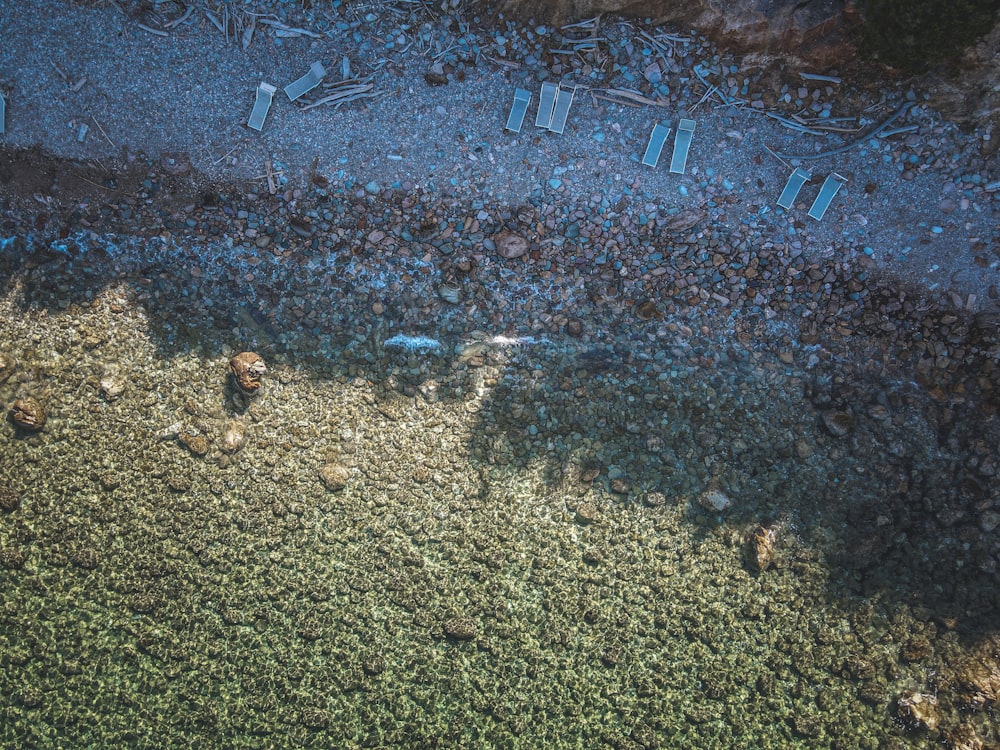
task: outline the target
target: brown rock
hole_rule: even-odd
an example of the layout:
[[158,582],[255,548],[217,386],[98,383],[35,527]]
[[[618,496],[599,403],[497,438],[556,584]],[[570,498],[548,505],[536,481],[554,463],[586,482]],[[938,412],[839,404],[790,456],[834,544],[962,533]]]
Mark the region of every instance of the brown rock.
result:
[[507,259],[511,259],[519,257],[525,254],[528,250],[528,241],[523,237],[508,231],[504,231],[499,234],[495,240],[497,252],[500,256]]
[[565,325],[565,331],[569,336],[578,337],[583,333],[583,324],[581,320],[574,318],[567,321]]
[[261,376],[267,370],[263,360],[258,354],[251,352],[242,352],[231,359],[229,363],[230,371],[237,386],[244,394],[254,394],[258,392],[261,386]]
[[349,469],[343,465],[337,464],[326,464],[320,468],[318,472],[320,480],[328,490],[335,491],[339,491],[343,489],[347,486],[350,476]]
[[775,525],[761,525],[757,529],[751,539],[749,552],[750,565],[759,572],[765,572],[772,564],[775,557],[775,546],[779,528]]
[[707,212],[701,209],[685,209],[670,217],[666,225],[666,230],[673,233],[681,233],[691,229],[707,217]]
[[15,401],[10,408],[9,414],[12,421],[23,429],[31,431],[39,431],[44,427],[46,420],[46,415],[43,407],[35,398],[27,397]]
[[197,456],[203,456],[208,453],[210,444],[207,438],[202,435],[193,435],[186,433],[181,433],[178,437],[179,441],[193,454]]

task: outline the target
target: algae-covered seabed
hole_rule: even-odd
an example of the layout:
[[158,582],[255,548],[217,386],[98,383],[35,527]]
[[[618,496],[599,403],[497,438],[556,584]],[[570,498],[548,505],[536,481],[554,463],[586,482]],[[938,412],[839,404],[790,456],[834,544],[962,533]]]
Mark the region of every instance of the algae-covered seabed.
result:
[[[256,282],[203,249],[183,262],[137,263],[55,255],[12,271],[3,290],[0,347],[19,363],[0,391],[4,404],[29,393],[47,405],[49,424],[36,436],[3,425],[0,480],[21,494],[21,506],[0,518],[3,606],[0,616],[0,742],[6,747],[873,747],[932,744],[933,737],[896,726],[891,704],[904,689],[933,690],[932,677],[963,648],[960,635],[935,624],[995,595],[952,578],[963,557],[961,540],[898,531],[878,537],[886,552],[852,539],[852,524],[880,525],[879,504],[902,483],[892,456],[906,455],[931,484],[943,463],[917,387],[904,381],[838,382],[839,372],[857,371],[759,321],[754,341],[784,342],[790,357],[735,337],[733,319],[699,330],[664,319],[624,322],[591,310],[583,340],[566,336],[558,327],[518,333],[516,316],[542,318],[524,296],[497,328],[466,304],[457,312],[422,288],[428,312],[418,333],[441,341],[438,350],[408,352],[385,344],[395,331],[381,317],[337,311],[344,271],[311,269],[322,297],[296,299],[270,318],[245,312]],[[250,347],[268,361],[263,393],[249,400],[235,392],[227,377],[228,357]],[[857,424],[844,438],[827,434],[804,392],[823,387],[846,399]],[[760,574],[747,563],[747,540],[762,522],[778,529],[776,564]],[[710,486],[734,499],[724,514],[708,513],[696,500]],[[319,469],[346,467],[346,487],[328,490]],[[244,447],[224,454],[223,435],[245,429]],[[909,661],[900,652],[915,641],[928,647]]]

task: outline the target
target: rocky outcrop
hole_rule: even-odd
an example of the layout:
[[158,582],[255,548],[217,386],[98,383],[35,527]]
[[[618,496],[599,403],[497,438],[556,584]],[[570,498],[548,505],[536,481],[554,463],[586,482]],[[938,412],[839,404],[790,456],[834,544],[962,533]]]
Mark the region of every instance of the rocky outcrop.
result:
[[556,22],[588,18],[604,13],[615,13],[627,16],[650,18],[657,24],[668,23],[704,34],[720,45],[735,51],[794,56],[818,68],[841,64],[856,57],[860,41],[860,16],[851,0],[549,0],[542,2],[511,0],[507,8],[542,18],[547,15]]

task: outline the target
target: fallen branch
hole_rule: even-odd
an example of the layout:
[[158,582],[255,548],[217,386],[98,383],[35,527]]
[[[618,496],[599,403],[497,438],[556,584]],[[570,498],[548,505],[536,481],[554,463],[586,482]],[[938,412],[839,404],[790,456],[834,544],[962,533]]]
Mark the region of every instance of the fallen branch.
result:
[[773,152],[777,157],[789,160],[808,160],[817,159],[840,154],[845,152],[869,139],[877,136],[882,132],[887,129],[889,125],[906,113],[913,104],[913,102],[904,102],[893,115],[869,133],[846,145],[838,148],[813,154],[803,155],[793,155],[780,152]]

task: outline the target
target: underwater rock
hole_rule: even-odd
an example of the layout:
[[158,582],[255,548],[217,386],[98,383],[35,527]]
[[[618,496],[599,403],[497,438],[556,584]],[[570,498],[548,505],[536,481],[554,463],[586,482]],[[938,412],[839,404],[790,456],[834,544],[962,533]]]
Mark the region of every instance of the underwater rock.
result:
[[901,657],[905,662],[912,663],[926,660],[933,652],[933,648],[929,639],[924,634],[917,634],[910,638],[903,646],[900,653]]
[[576,518],[577,522],[583,525],[587,525],[595,523],[599,521],[600,517],[599,511],[593,503],[589,502],[583,502],[576,508]]
[[2,548],[0,551],[0,565],[10,570],[16,570],[22,568],[26,560],[26,555],[22,550],[15,548]]
[[220,443],[220,448],[224,453],[231,454],[240,450],[243,446],[245,442],[245,425],[241,422],[234,421],[226,424],[224,428]]
[[1000,700],[1000,659],[991,651],[997,647],[997,639],[991,638],[981,645],[978,653],[971,656],[958,668],[951,681],[955,687],[956,699],[960,707],[972,711],[978,711],[992,707]]
[[103,398],[108,401],[113,401],[120,397],[124,391],[126,384],[124,380],[114,373],[108,373],[100,380],[100,392]]
[[452,282],[444,282],[438,288],[438,295],[444,300],[452,304],[458,304],[461,300],[461,290],[459,286]]
[[192,453],[197,456],[203,456],[207,454],[209,450],[209,441],[204,435],[192,435],[188,433],[181,433],[177,439]]
[[733,500],[724,492],[714,487],[710,487],[700,494],[697,501],[700,506],[711,512],[723,512],[733,505]]
[[897,700],[896,716],[904,725],[912,729],[923,729],[931,731],[935,730],[939,724],[941,717],[937,699],[935,696],[913,691],[907,691]]
[[10,408],[9,414],[13,422],[23,429],[31,431],[39,431],[44,427],[46,420],[46,415],[43,407],[35,398],[27,397],[15,401]]
[[566,334],[574,338],[582,335],[583,329],[583,323],[580,319],[572,318],[567,321],[565,325],[565,330]]
[[823,424],[830,434],[836,437],[842,437],[846,435],[853,429],[854,423],[853,417],[849,412],[843,411],[827,411],[822,414],[822,420]]
[[512,232],[506,231],[500,233],[494,241],[496,246],[497,252],[502,258],[509,259],[513,259],[524,255],[528,250],[528,241],[523,237]]
[[636,308],[635,314],[640,320],[647,321],[652,319],[658,315],[658,310],[654,302],[649,300],[647,300],[640,303]]
[[759,525],[750,541],[749,560],[753,568],[759,572],[765,572],[772,564],[775,557],[775,546],[779,529],[778,525]]
[[16,368],[16,360],[11,355],[0,352],[0,384],[2,384],[8,380]]
[[474,639],[478,633],[478,629],[474,620],[468,617],[454,617],[446,620],[443,624],[444,631],[447,636],[456,640],[466,641]]
[[982,750],[985,746],[984,742],[978,735],[974,725],[966,722],[945,731],[945,746],[950,750]]
[[7,512],[12,512],[20,506],[20,495],[8,486],[0,485],[0,510]]
[[256,394],[261,386],[261,376],[267,370],[262,357],[253,352],[242,352],[231,359],[229,363],[230,371],[236,384],[241,392],[250,395]]
[[326,464],[320,468],[318,473],[320,479],[326,488],[331,491],[340,491],[346,487],[350,477],[348,468],[339,464]]

